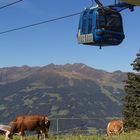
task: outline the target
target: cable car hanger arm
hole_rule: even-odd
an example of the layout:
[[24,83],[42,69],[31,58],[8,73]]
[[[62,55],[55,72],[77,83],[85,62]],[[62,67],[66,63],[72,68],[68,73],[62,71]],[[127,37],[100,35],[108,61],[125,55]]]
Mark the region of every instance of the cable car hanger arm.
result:
[[103,10],[111,10],[116,12],[120,12],[126,9],[130,9],[130,11],[134,11],[134,6],[137,6],[135,5],[129,4],[124,2],[120,2],[116,3],[116,0],[115,0],[115,4],[107,6],[103,6],[103,4],[98,0],[94,0],[99,7]]
[[119,1],[124,2],[132,5],[139,6],[140,6],[140,0],[121,0]]
[[136,5],[133,5],[121,2],[122,3],[118,3],[114,5],[109,5],[108,7],[117,12],[120,12],[126,9],[130,9],[130,11],[134,11],[134,6]]
[[104,7],[102,3],[98,0],[94,0],[99,7],[103,8]]

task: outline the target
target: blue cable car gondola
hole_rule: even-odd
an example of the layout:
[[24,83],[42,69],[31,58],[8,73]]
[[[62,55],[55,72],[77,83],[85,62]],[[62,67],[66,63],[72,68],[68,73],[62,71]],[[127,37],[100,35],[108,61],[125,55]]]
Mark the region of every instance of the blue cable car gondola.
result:
[[103,10],[102,8],[98,7],[94,8],[88,8],[83,11],[80,16],[79,26],[77,36],[79,45],[80,44],[88,45],[101,46],[99,47],[103,46],[118,45],[122,42],[125,37],[123,30],[122,16],[121,15],[119,12],[111,10]]

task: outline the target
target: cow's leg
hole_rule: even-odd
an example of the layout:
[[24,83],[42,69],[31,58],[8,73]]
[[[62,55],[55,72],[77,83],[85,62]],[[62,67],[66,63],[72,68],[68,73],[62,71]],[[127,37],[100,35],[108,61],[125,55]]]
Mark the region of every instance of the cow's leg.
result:
[[49,138],[48,132],[49,134],[49,129],[47,127],[46,132],[46,138]]
[[110,139],[111,136],[110,133],[107,133],[107,135]]
[[110,132],[111,131],[107,130],[107,136],[110,137]]
[[26,140],[25,132],[23,130],[20,132],[21,138],[21,140],[25,139]]
[[40,138],[40,134],[38,132],[37,134],[37,139],[39,140]]
[[110,139],[113,134],[113,132],[112,131],[108,131],[107,134],[107,135]]
[[49,138],[48,132],[46,132],[45,135],[46,138]]
[[42,138],[42,131],[38,130],[37,133],[37,139],[40,140],[38,139]]
[[46,140],[46,131],[42,132],[44,131],[41,131],[41,137],[45,139],[43,140]]
[[25,136],[21,135],[21,140],[27,140],[25,135],[23,135]]
[[47,130],[46,132],[43,133],[44,137],[44,140],[49,137],[48,134]]
[[5,136],[5,140],[8,140],[11,139],[7,136],[11,133],[8,131],[6,131]]
[[43,127],[41,131],[40,129],[41,134],[44,138],[44,140],[46,139],[46,136],[47,132],[45,126],[44,129]]
[[43,133],[44,137],[44,140],[46,140],[46,133]]

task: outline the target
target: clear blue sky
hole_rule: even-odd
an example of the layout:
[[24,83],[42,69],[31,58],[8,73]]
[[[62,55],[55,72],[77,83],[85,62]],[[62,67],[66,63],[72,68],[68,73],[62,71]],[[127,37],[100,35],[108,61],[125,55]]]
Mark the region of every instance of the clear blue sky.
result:
[[[139,51],[140,45],[140,8],[136,7],[134,12],[129,12],[129,10],[122,11],[124,27],[124,30],[126,37],[122,44],[116,46],[106,47],[100,50],[98,47],[92,46],[86,46],[77,44],[76,36],[79,20],[79,16],[77,16],[52,22],[45,24],[21,30],[0,35],[0,68],[4,67],[19,66],[25,65],[34,66],[42,66],[47,65],[51,63],[57,64],[76,63],[83,63],[95,68],[104,70],[109,71],[121,70],[122,71],[132,71],[132,67],[130,65],[136,57],[136,53]],[[75,13],[82,11],[86,7],[87,7],[91,4],[91,0],[24,0],[17,4],[0,10],[0,32],[3,31],[42,21]],[[1,6],[17,0],[0,0],[0,6]],[[105,4],[110,4],[114,1],[106,0],[101,0]]]

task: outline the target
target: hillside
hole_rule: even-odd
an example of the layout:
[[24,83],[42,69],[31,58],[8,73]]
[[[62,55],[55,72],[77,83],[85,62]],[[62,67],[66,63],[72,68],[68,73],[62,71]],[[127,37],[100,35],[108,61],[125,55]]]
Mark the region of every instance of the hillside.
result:
[[120,71],[116,71],[111,73],[103,70],[98,70],[88,66],[84,64],[73,64],[57,65],[52,64],[42,67],[28,67],[30,66],[17,67],[1,68],[0,71],[0,122],[10,122],[15,116],[23,114],[45,114],[52,118],[68,117],[69,118],[74,117],[79,118],[83,118],[99,116],[107,116],[112,117],[117,116],[121,116],[121,99],[125,94],[123,88],[123,83],[122,81],[126,79],[126,74]]

